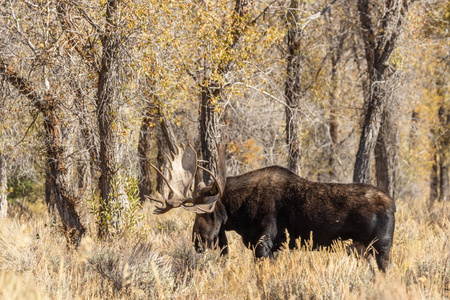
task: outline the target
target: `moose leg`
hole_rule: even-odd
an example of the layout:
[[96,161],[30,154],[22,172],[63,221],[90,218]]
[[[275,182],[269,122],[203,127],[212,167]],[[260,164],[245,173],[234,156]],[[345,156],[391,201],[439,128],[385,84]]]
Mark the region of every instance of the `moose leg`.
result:
[[255,256],[256,258],[260,258],[267,257],[272,259],[273,257],[272,249],[274,244],[273,245],[273,241],[271,237],[267,235],[263,235],[259,240],[255,248]]
[[227,255],[228,253],[228,243],[227,238],[225,232],[226,231],[222,229],[219,231],[218,238],[218,246],[221,251],[220,254],[223,255]]
[[376,255],[376,259],[378,267],[382,272],[386,272],[386,270],[389,266],[390,258],[390,247],[386,247],[382,249],[384,250],[377,250],[378,252]]
[[377,264],[378,267],[380,271],[385,272],[389,266],[391,259],[390,251],[392,244],[392,235],[388,238],[382,238],[374,243],[374,248],[376,251],[375,256]]
[[395,219],[393,214],[388,214],[378,218],[376,234],[376,240],[374,244],[374,248],[376,251],[375,255],[378,267],[382,272],[386,272],[390,262],[390,251],[392,244],[393,240],[393,236],[395,224]]
[[274,241],[277,235],[276,220],[272,220],[263,223],[259,230],[258,230],[254,236],[258,240],[254,240],[255,250],[255,257],[258,258],[266,257],[273,258],[274,245]]

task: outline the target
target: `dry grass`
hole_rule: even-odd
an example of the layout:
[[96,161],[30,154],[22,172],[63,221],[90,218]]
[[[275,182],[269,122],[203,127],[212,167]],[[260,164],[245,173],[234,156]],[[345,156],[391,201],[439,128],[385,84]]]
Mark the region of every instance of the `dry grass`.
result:
[[[255,263],[251,251],[245,248],[237,234],[229,232],[230,254],[228,258],[220,258],[217,252],[195,253],[190,241],[193,216],[184,210],[174,211],[162,216],[153,216],[149,205],[144,208],[145,217],[139,228],[105,242],[100,242],[88,234],[77,251],[68,249],[63,238],[48,216],[37,214],[30,218],[10,218],[3,220],[0,229],[0,299],[185,299],[428,299],[450,298],[450,203],[436,205],[430,210],[423,199],[397,200],[398,210],[396,232],[393,253],[394,267],[385,275],[375,271],[367,261],[346,255],[342,243],[338,243],[329,251],[288,250],[279,252],[276,260]],[[95,229],[90,227],[91,234],[95,233]]]

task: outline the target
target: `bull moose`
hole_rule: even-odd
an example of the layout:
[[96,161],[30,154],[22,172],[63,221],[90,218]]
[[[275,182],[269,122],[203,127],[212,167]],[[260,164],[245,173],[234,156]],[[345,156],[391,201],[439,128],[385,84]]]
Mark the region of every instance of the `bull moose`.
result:
[[[289,235],[289,248],[295,248],[298,237],[303,241],[312,237],[313,247],[330,245],[336,239],[352,239],[359,249],[364,249],[371,245],[374,249],[376,261],[379,269],[385,272],[390,260],[390,250],[393,240],[396,210],[394,201],[382,191],[371,185],[358,183],[346,184],[313,182],[302,178],[285,168],[278,166],[272,166],[260,169],[237,176],[226,177],[225,160],[223,150],[216,161],[216,176],[198,164],[196,153],[190,145],[178,148],[178,154],[172,154],[168,177],[164,176],[157,168],[153,166],[167,184],[170,191],[167,199],[148,197],[158,203],[154,213],[159,214],[165,213],[173,208],[180,207],[196,213],[193,229],[193,239],[196,250],[200,252],[205,246],[209,248],[219,247],[224,255],[228,253],[226,231],[234,230],[241,236],[245,245],[254,249],[255,258],[273,257],[273,253],[281,248],[287,241],[286,230]],[[214,181],[209,186],[202,182],[192,191],[194,177],[199,168],[209,173]]]

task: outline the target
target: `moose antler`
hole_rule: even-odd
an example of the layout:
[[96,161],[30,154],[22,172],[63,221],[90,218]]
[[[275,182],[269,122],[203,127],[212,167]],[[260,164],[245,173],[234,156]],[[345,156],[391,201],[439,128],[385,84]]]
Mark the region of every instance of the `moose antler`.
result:
[[191,206],[184,205],[184,208],[193,212],[198,213],[209,213],[213,211],[215,207],[215,203],[223,196],[223,192],[225,187],[226,179],[225,151],[225,144],[220,144],[217,146],[218,154],[218,158],[215,158],[215,161],[217,173],[217,178],[213,173],[207,169],[199,165],[196,167],[200,168],[209,174],[213,179],[214,184],[210,186],[206,186],[204,182],[200,182],[196,189],[199,196],[201,202]]
[[[171,153],[171,157],[167,156],[170,164],[169,173],[169,179],[166,178],[158,168],[151,164],[151,165],[163,179],[166,183],[170,191],[168,199],[160,199],[153,197],[146,197],[161,204],[161,206],[156,206],[154,214],[162,214],[172,209],[180,206],[192,212],[199,213],[209,213],[213,211],[215,207],[215,203],[222,197],[226,178],[225,162],[224,155],[224,146],[219,147],[219,164],[216,159],[216,164],[219,176],[216,177],[213,173],[201,166],[197,165],[197,156],[195,150],[189,145],[187,146],[177,147],[178,154]],[[202,182],[196,187],[196,196],[192,196],[191,188],[195,175],[197,171],[197,167],[210,174],[213,179],[213,185],[207,186]]]
[[190,198],[189,195],[193,180],[195,176],[196,170],[197,156],[195,150],[190,146],[184,146],[182,147],[176,147],[177,154],[173,153],[169,154],[172,156],[167,156],[170,165],[168,171],[169,175],[168,179],[164,176],[160,170],[152,164],[150,164],[163,179],[166,183],[170,191],[169,195],[169,199],[160,199],[153,197],[146,197],[161,204],[161,206],[157,206],[154,213],[161,214],[166,212],[175,207],[179,207],[184,200]]

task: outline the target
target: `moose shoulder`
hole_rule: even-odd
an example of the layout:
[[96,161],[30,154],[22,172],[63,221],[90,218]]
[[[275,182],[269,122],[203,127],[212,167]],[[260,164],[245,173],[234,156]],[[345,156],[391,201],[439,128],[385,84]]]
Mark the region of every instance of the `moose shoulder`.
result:
[[[203,247],[221,247],[224,254],[228,251],[225,231],[234,230],[241,236],[245,245],[254,249],[256,257],[270,257],[287,241],[286,230],[289,234],[289,247],[294,248],[297,238],[308,239],[313,235],[313,246],[327,246],[337,239],[351,239],[356,243],[365,247],[373,244],[377,264],[380,270],[385,271],[389,263],[395,223],[395,203],[389,196],[373,186],[364,184],[343,184],[312,182],[302,178],[282,167],[272,166],[236,176],[224,178],[224,174],[214,178],[214,185],[197,187],[195,197],[185,197],[174,202],[166,201],[166,207],[158,209],[163,212],[167,211],[167,207],[181,206],[197,213],[193,229],[193,236],[196,249],[200,251]],[[207,210],[201,206],[207,204]]]

